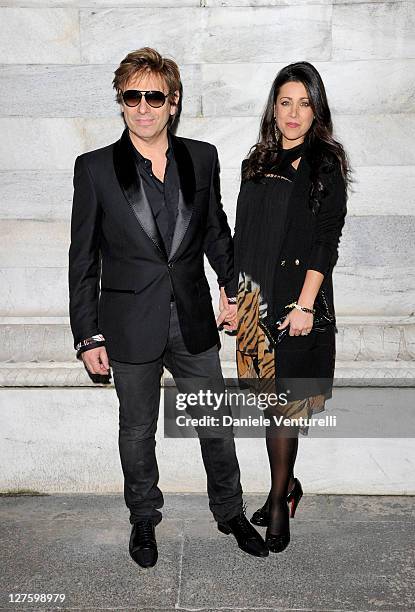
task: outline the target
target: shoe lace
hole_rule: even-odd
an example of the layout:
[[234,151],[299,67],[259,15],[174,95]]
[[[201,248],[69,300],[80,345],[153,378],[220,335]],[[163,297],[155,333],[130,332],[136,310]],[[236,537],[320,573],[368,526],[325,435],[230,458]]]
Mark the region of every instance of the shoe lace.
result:
[[152,521],[148,520],[140,521],[136,523],[137,534],[139,538],[142,545],[147,545],[152,543],[154,538],[153,535],[153,526]]
[[235,516],[235,521],[237,522],[240,529],[244,534],[248,536],[252,536],[252,533],[253,529],[250,524],[246,516],[247,505],[244,501],[243,506],[241,512],[236,518]]

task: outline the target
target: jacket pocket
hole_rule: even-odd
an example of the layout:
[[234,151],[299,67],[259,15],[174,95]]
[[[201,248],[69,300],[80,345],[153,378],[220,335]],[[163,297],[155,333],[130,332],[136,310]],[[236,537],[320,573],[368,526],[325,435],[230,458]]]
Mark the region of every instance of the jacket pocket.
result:
[[106,292],[125,293],[133,294],[137,293],[137,290],[131,289],[122,289],[110,288],[102,287],[101,290],[101,292]]

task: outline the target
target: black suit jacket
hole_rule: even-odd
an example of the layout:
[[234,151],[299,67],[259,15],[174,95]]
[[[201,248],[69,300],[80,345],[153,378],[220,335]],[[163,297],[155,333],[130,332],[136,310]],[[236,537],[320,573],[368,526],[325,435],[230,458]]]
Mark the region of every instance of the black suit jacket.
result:
[[206,350],[219,342],[209,287],[204,270],[203,257],[205,253],[218,278],[219,285],[224,286],[228,295],[236,295],[236,281],[233,268],[233,248],[231,234],[220,198],[218,160],[216,148],[208,143],[172,136],[172,143],[180,181],[180,189],[177,220],[170,253],[166,253],[164,245],[136,169],[131,143],[125,130],[120,140],[111,145],[79,156],[75,161],[74,190],[69,257],[70,320],[75,343],[98,333],[104,334],[109,357],[116,360],[137,363],[153,360],[160,356],[166,344],[169,324],[171,292],[175,297],[181,329],[186,347],[193,355]]

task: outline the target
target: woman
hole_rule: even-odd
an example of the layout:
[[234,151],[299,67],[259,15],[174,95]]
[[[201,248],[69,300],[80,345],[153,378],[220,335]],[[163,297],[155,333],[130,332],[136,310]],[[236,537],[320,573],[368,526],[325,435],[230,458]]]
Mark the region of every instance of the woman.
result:
[[[274,80],[262,119],[259,140],[242,164],[242,180],[237,209],[235,232],[235,253],[239,275],[238,298],[237,364],[239,379],[255,379],[273,385],[287,379],[309,381],[308,387],[297,387],[286,406],[281,405],[268,414],[307,418],[324,409],[325,400],[331,393],[335,359],[335,323],[333,301],[332,272],[338,256],[338,246],[346,213],[347,188],[350,172],[346,154],[341,144],[334,140],[331,116],[323,83],[317,70],[308,62],[298,62],[283,68]],[[298,444],[298,431],[307,435],[307,428],[274,426],[267,429],[266,440],[271,472],[271,489],[265,505],[254,514],[251,520],[254,524],[267,526],[266,543],[271,552],[281,552],[289,544],[289,502],[292,518],[302,494],[301,484],[293,472]],[[317,332],[313,323],[324,309],[326,313],[325,326]],[[284,321],[272,328],[270,321]]]

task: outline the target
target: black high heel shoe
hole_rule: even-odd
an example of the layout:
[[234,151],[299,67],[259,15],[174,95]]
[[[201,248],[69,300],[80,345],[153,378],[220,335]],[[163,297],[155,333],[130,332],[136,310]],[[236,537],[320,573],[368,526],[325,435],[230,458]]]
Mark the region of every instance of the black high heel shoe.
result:
[[265,543],[266,546],[270,552],[277,553],[283,552],[288,546],[290,542],[290,534],[289,530],[285,533],[276,535],[272,534],[269,534],[267,529]]
[[[269,527],[267,528],[266,533],[265,540],[265,544],[269,551],[275,553],[279,553],[285,550],[288,546],[290,542],[289,516],[287,517],[286,527],[287,528],[276,534],[271,533]],[[289,515],[288,504],[286,502],[285,508],[288,515]]]
[[300,482],[296,477],[294,480],[294,485],[292,489],[287,496],[287,501],[289,505],[290,509],[290,518],[294,518],[296,510],[300,500],[303,495],[303,490]]
[[[293,487],[287,496],[287,501],[290,505],[290,518],[294,518],[296,509],[303,494],[303,490],[300,481],[295,477]],[[268,526],[269,518],[268,508],[269,506],[269,496],[263,507],[259,509],[255,512],[250,520],[251,523],[258,526]]]

